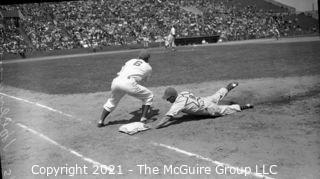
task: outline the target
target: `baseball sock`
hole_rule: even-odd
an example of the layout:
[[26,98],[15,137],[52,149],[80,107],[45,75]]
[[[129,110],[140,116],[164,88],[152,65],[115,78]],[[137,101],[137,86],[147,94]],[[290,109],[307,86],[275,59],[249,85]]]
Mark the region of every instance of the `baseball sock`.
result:
[[98,127],[102,127],[105,119],[110,113],[110,112],[105,109],[103,109],[100,119],[98,123]]
[[146,120],[146,116],[150,108],[150,105],[142,105],[142,111],[141,120],[142,122]]

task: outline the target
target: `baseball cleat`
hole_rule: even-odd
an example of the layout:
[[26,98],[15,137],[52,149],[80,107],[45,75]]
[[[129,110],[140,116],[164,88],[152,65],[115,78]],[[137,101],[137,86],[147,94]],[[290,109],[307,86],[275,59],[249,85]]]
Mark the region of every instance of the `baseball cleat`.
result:
[[236,87],[238,86],[238,82],[231,82],[233,83],[229,83],[226,88],[227,88],[228,91],[230,91]]
[[247,105],[240,106],[241,111],[242,110],[249,109],[255,107],[251,104],[245,104]]
[[102,128],[100,127],[104,127],[104,125],[103,121],[99,121],[97,125],[97,127]]
[[143,117],[139,120],[141,121],[139,122],[146,123],[147,119],[148,118]]

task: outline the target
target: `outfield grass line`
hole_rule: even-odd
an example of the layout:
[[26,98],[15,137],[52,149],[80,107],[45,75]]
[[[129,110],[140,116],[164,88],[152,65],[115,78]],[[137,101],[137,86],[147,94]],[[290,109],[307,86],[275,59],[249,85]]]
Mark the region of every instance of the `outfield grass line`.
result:
[[[252,44],[260,44],[281,43],[290,43],[301,42],[316,41],[320,41],[319,36],[314,36],[316,37],[303,37],[283,38],[279,39],[281,40],[276,40],[272,38],[262,39],[247,40],[235,41],[229,41],[221,43],[217,43],[203,44],[187,46],[182,47],[187,49],[178,49],[177,52],[182,52],[191,51],[195,50],[192,48],[199,48],[205,46],[222,46],[231,45]],[[60,59],[69,58],[73,58],[91,56],[106,55],[113,54],[128,53],[140,51],[141,49],[129,49],[124,50],[106,51],[101,52],[83,53],[79,54],[63,55],[48,56],[42,57],[34,57],[25,59],[7,60],[3,60],[2,63],[5,64],[21,63],[30,62],[43,61]],[[172,50],[168,49],[164,49],[164,47],[155,47],[147,49],[151,51],[151,54],[169,53]],[[158,51],[153,51],[156,50]]]
[[111,168],[106,165],[105,165],[90,158],[86,157],[78,152],[70,148],[66,147],[62,145],[45,135],[30,128],[20,123],[17,123],[15,124],[22,128],[32,133],[49,142],[54,145],[55,145],[61,149],[68,152],[69,153],[74,155],[89,163],[90,163],[94,166],[102,166],[109,171],[114,171]]
[[[115,54],[128,53],[140,51],[142,49],[136,49],[134,50],[128,50],[110,51],[104,52],[88,53],[78,54],[68,55],[64,55],[52,56],[33,58],[25,59],[7,60],[3,60],[2,64],[6,64],[23,63],[30,62],[45,61],[54,60],[68,58],[74,58],[92,56],[106,55]],[[170,53],[172,51],[170,50],[162,50],[160,51],[155,51],[149,52],[152,54]],[[194,51],[194,49],[182,49],[180,50],[177,51],[180,52]],[[172,53],[174,53],[173,51]]]
[[22,98],[17,97],[3,93],[0,92],[0,95],[2,95],[16,100],[31,104],[37,106],[41,108],[47,109],[47,110],[58,113],[69,118],[76,119],[74,120],[83,121],[81,120],[80,119],[75,117],[70,114],[68,114],[59,110],[55,109],[45,105],[41,104],[37,102],[33,102]]
[[87,53],[78,54],[66,55],[58,55],[54,56],[38,57],[25,59],[9,60],[2,60],[3,64],[21,63],[27,62],[44,61],[60,59],[69,58],[85,57],[88,56],[106,55],[112,54],[123,53],[127,53],[139,51],[142,49],[134,49],[132,50],[127,50],[109,51],[105,52]]
[[262,174],[249,171],[248,171],[243,168],[235,166],[233,166],[229,164],[213,160],[213,159],[208,158],[201,155],[190,152],[180,149],[176,147],[171,146],[160,143],[158,143],[151,141],[151,145],[152,144],[155,146],[159,146],[176,152],[179,153],[192,157],[196,157],[198,159],[213,163],[214,164],[218,166],[222,166],[231,168],[235,168],[238,172],[239,171],[245,175],[250,175],[258,178],[269,179],[276,179]]

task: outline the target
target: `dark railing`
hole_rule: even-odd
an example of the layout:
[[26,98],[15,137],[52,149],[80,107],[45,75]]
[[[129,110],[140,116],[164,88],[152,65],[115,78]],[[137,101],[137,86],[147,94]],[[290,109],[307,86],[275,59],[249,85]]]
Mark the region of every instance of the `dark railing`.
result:
[[220,37],[219,35],[214,35],[216,36],[206,36],[192,37],[176,38],[175,40],[175,44],[178,45],[183,45],[198,44],[202,44],[203,40],[205,40],[205,42],[210,43],[217,43],[217,41],[218,41]]

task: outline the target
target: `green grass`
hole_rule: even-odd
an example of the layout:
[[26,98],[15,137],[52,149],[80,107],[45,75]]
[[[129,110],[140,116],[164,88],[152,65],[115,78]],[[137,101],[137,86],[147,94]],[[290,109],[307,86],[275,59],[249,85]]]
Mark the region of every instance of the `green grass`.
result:
[[[319,50],[320,42],[301,42],[297,43],[257,44],[218,46],[195,47],[191,52],[192,47],[184,47],[175,52],[159,50],[152,50],[151,59],[151,65],[153,68],[153,76],[147,86],[154,86],[178,84],[193,83],[214,80],[237,79],[243,79],[265,77],[274,77],[295,76],[319,74],[320,68]],[[11,86],[53,94],[60,94],[83,93],[109,90],[112,80],[120,69],[124,62],[137,56],[137,51],[132,53],[116,54],[100,56],[85,57],[23,63],[9,64],[4,65],[4,83]]]

